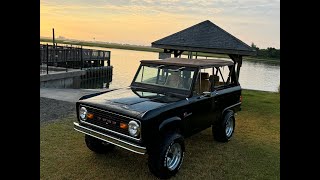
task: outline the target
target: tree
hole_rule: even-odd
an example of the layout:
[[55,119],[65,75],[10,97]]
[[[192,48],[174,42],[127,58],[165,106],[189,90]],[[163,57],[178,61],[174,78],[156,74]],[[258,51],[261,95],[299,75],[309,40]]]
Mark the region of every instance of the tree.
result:
[[257,57],[264,58],[273,58],[280,59],[280,49],[276,49],[273,47],[269,47],[266,49],[261,49],[256,46],[258,45],[255,45],[252,41],[251,46],[251,48],[255,50],[257,53]]
[[251,46],[254,50],[258,51],[260,49],[252,42]]

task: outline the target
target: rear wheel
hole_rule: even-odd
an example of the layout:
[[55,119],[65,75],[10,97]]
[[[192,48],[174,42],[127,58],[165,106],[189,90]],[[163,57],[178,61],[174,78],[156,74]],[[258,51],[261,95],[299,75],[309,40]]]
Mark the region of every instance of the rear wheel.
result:
[[231,138],[234,132],[235,126],[235,121],[234,112],[230,110],[225,113],[224,114],[221,120],[216,126],[212,126],[212,130],[213,134],[215,140],[221,142],[228,142]]
[[101,154],[108,152],[114,149],[115,145],[105,142],[101,140],[88,135],[85,135],[85,142],[88,148],[92,151],[96,153]]
[[165,179],[174,176],[179,170],[182,164],[185,150],[184,139],[181,135],[177,133],[172,133],[174,134],[167,135],[163,140],[160,146],[152,150],[150,150],[148,160],[148,165],[149,169],[156,177]]

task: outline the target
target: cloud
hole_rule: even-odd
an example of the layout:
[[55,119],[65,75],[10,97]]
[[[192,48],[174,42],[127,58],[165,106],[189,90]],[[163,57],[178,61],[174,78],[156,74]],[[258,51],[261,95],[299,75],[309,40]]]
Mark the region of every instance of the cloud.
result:
[[279,13],[280,11],[280,3],[276,0],[260,0],[256,1],[250,0],[214,0],[210,1],[204,0],[191,0],[187,1],[181,0],[156,0],[158,1],[150,0],[108,0],[110,1],[94,0],[89,1],[81,0],[73,0],[69,1],[59,0],[41,0],[41,7],[50,7],[52,12],[57,14],[76,13],[79,11],[88,12],[95,14],[99,13],[128,14],[144,14],[169,13],[177,15],[196,16],[208,16],[206,17],[215,16],[235,16],[235,18],[243,18],[252,16],[259,17],[262,19],[267,15],[275,14],[275,16],[280,17]]
[[[147,24],[151,27],[161,24],[159,27],[174,25],[182,29],[183,23],[186,27],[205,20],[210,20],[226,30],[236,34],[243,34],[250,40],[249,29],[251,34],[255,33],[255,41],[264,42],[260,40],[269,37],[267,36],[278,37],[272,41],[280,41],[280,6],[279,0],[187,0],[130,0],[70,0],[40,0],[40,15],[41,23],[51,27],[59,21],[63,21],[67,25],[68,21],[73,23],[73,27],[79,27],[76,23],[90,25],[95,24],[98,28],[98,24],[106,24],[117,21],[128,24],[128,20],[135,21],[139,21],[140,25]],[[146,33],[142,26],[134,31],[139,31]],[[269,31],[270,35],[264,34]],[[166,30],[161,30],[163,34]],[[60,23],[62,28],[64,26]]]

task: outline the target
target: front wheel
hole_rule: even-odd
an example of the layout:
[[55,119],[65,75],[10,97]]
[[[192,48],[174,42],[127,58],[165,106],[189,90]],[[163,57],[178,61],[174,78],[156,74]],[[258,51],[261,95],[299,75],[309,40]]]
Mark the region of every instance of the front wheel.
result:
[[221,121],[215,126],[212,126],[212,132],[215,140],[221,142],[228,142],[231,138],[234,132],[235,126],[235,121],[234,112],[230,110],[228,112],[224,113],[224,114]]
[[114,149],[115,145],[105,142],[101,140],[88,135],[85,135],[85,142],[88,148],[92,151],[96,153],[101,154],[108,152]]
[[184,139],[180,134],[176,133],[174,133],[166,136],[160,146],[150,151],[148,159],[148,165],[149,169],[155,176],[159,178],[164,179],[170,178],[170,177],[175,175],[179,170],[182,164],[185,150]]

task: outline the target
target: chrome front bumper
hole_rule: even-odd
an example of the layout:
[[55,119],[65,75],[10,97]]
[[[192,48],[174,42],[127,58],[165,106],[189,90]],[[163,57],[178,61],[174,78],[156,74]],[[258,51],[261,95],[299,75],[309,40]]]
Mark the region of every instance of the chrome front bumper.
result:
[[138,154],[145,154],[146,152],[146,147],[139,146],[131,143],[109,135],[105,134],[80,125],[79,123],[75,122],[74,123],[74,128],[75,130],[80,132],[91,136],[101,140],[115,145],[128,150],[134,152]]

